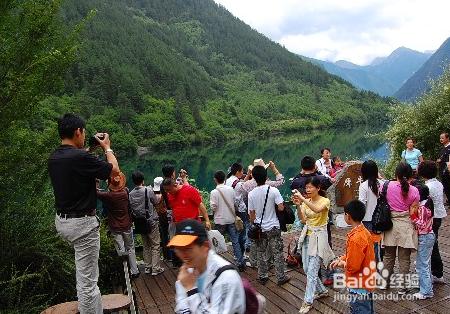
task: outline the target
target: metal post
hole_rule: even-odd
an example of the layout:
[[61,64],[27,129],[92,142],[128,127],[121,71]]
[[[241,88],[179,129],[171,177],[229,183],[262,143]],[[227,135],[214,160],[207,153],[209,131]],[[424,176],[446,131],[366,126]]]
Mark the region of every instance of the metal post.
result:
[[132,290],[129,274],[128,269],[128,265],[127,260],[124,259],[123,262],[124,272],[127,290],[128,296],[129,297],[131,302],[130,304],[130,308],[131,314],[136,314],[133,295]]

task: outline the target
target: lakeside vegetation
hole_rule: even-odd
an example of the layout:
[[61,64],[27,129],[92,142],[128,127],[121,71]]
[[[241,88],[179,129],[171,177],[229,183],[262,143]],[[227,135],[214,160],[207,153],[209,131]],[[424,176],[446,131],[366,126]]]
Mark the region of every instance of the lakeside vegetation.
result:
[[[5,128],[0,134],[0,302],[1,310],[8,313],[38,312],[48,305],[76,298],[73,250],[57,236],[54,226],[53,193],[48,179],[47,157],[59,143],[54,117],[71,110],[88,118],[88,132],[106,131],[112,134],[113,147],[123,154],[134,154],[137,145],[155,147],[218,142],[257,133],[262,134],[320,128],[338,128],[367,123],[378,124],[386,120],[387,100],[372,93],[357,91],[347,83],[302,60],[253,30],[211,1],[125,1],[121,2],[44,0],[22,1],[5,0],[0,3],[0,121]],[[100,286],[103,294],[120,280],[121,272],[112,243],[102,227],[100,261]]]
[[388,165],[389,172],[393,169],[395,164],[400,160],[401,153],[405,148],[405,142],[407,137],[413,137],[416,141],[416,147],[420,149],[425,159],[434,160],[439,159],[439,153],[442,147],[439,141],[439,135],[443,132],[450,132],[450,68],[447,68],[439,79],[432,82],[431,86],[431,90],[420,97],[415,105],[407,106],[399,106],[393,110],[392,116],[393,118],[392,125],[386,135],[391,147],[391,159]]
[[212,1],[194,0],[167,0],[108,2],[96,0],[70,1],[64,2],[63,17],[68,24],[78,21],[94,8],[96,14],[87,25],[81,37],[82,44],[79,57],[65,77],[64,96],[48,100],[44,105],[52,109],[57,102],[61,109],[74,111],[88,119],[88,131],[108,131],[121,155],[134,153],[138,145],[155,148],[217,143],[256,134],[265,134],[323,128],[338,128],[370,123],[375,125],[386,123],[390,99],[380,97],[373,93],[356,91],[350,84],[295,55],[257,32]]

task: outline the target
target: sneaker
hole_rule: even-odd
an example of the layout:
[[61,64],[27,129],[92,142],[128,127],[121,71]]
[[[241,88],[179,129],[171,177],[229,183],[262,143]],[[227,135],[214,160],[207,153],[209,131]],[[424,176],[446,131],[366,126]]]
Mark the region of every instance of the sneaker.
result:
[[328,278],[324,280],[323,283],[325,286],[329,286],[333,285],[333,281],[334,282],[332,278]]
[[133,274],[132,273],[130,277],[132,278],[130,279],[137,279],[140,275],[139,271],[138,273]]
[[433,283],[440,284],[444,284],[445,282],[443,277],[437,277],[433,275],[432,277]]
[[413,293],[413,298],[419,300],[423,300],[428,299],[433,297],[433,295],[424,295],[419,292],[414,294]]
[[314,299],[314,300],[324,298],[329,296],[329,292],[330,291],[326,290],[320,293],[315,294]]
[[307,302],[303,303],[299,311],[300,314],[304,314],[309,312],[311,310],[312,306],[312,304],[306,303]]
[[260,284],[265,285],[269,280],[269,278],[267,277],[259,277],[257,280]]
[[151,274],[152,272],[152,268],[150,267],[145,267],[145,274]]
[[410,290],[406,288],[402,288],[398,290],[397,293],[398,294],[400,295],[404,295],[408,293],[409,291]]
[[285,275],[284,278],[278,281],[277,284],[278,285],[280,286],[290,281],[291,279],[291,277],[287,275]]
[[255,266],[250,262],[248,261],[245,263],[246,267],[252,268],[256,268],[256,266]]
[[162,267],[157,267],[153,268],[151,275],[154,276],[156,276],[164,272],[165,269]]

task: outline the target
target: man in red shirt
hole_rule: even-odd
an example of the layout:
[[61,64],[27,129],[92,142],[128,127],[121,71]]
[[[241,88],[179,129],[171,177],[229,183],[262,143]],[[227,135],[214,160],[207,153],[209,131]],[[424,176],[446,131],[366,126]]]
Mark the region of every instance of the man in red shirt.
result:
[[168,196],[169,205],[172,209],[173,221],[177,223],[187,219],[194,219],[199,220],[199,214],[200,212],[205,220],[205,227],[208,229],[212,229],[206,208],[202,201],[199,191],[190,185],[180,185],[172,178],[165,178],[163,182],[163,186]]

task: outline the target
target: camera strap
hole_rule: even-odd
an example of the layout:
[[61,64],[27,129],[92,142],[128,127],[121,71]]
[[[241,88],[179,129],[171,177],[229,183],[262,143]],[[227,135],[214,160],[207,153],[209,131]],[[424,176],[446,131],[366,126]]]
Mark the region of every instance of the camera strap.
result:
[[266,193],[264,205],[262,215],[261,217],[260,226],[262,226],[262,223],[265,211],[268,198],[269,190],[270,190],[270,186],[269,185]]

